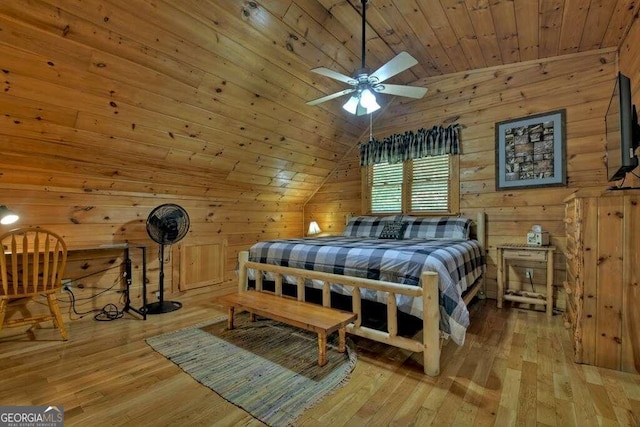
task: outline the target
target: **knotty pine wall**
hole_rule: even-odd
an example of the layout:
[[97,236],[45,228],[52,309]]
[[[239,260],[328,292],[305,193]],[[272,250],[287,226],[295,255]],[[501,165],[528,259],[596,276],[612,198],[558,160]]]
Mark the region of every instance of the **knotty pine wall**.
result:
[[[627,36],[624,40],[620,47],[619,54],[619,67],[621,72],[631,78],[634,104],[640,109],[640,21],[638,15],[636,15],[632,26]],[[625,185],[636,187],[640,187],[640,179],[633,175],[628,174]],[[640,175],[640,169],[635,170],[636,175]],[[640,156],[640,148],[636,153]]]
[[[247,74],[254,75],[265,66],[257,55],[241,54],[224,46],[241,46],[228,35],[239,32],[240,13],[233,5],[220,2],[219,12],[230,16],[213,30],[186,13],[187,3],[167,2],[133,8],[127,1],[106,3],[96,0],[80,3],[68,1],[3,2],[0,11],[0,57],[3,88],[0,94],[0,204],[6,204],[22,216],[19,223],[10,227],[0,226],[0,233],[16,226],[42,226],[62,234],[71,249],[125,242],[148,244],[148,297],[152,302],[158,287],[158,246],[146,236],[145,221],[152,209],[163,203],[179,203],[191,217],[191,230],[181,244],[224,242],[227,248],[223,282],[207,293],[223,292],[236,286],[237,251],[263,239],[302,235],[302,202],[333,166],[332,154],[314,151],[313,144],[330,146],[325,129],[312,136],[315,122],[300,120],[300,128],[289,125],[300,113],[272,104],[267,108],[256,92],[241,85]],[[94,296],[117,281],[122,254],[117,251],[74,253],[65,276],[85,286],[79,298]],[[178,293],[175,248],[165,255],[165,288],[169,294]],[[262,80],[261,94],[277,98],[290,83]],[[309,138],[309,145],[299,144],[292,138],[282,143],[284,149],[261,142],[280,137],[280,131]],[[133,250],[135,298],[140,299],[141,257]],[[121,294],[111,292],[88,302],[91,308],[118,301]],[[183,39],[170,32],[179,25]],[[255,110],[244,107],[256,104]]]
[[[17,2],[3,1],[0,16],[0,51],[3,88],[0,94],[0,204],[7,204],[21,215],[20,226],[38,225],[61,233],[72,249],[124,242],[148,244],[148,296],[152,299],[158,287],[158,246],[147,238],[144,222],[151,209],[163,203],[178,203],[191,214],[191,231],[182,243],[227,242],[224,282],[206,293],[222,292],[235,286],[236,253],[258,240],[301,235],[310,218],[317,219],[326,232],[341,232],[346,214],[360,212],[360,179],[355,149],[324,182],[323,177],[335,166],[334,153],[341,153],[362,131],[357,124],[341,123],[341,134],[313,119],[328,114],[320,108],[298,111],[283,104],[313,98],[318,92],[274,78],[272,67],[294,70],[302,79],[311,80],[307,65],[295,59],[295,53],[272,45],[271,38],[255,37],[245,45],[268,41],[259,54],[242,50],[242,37],[258,36],[256,29],[246,27],[234,2],[215,2],[215,11],[225,17],[213,29],[183,3],[166,1],[144,3],[133,9],[125,0],[76,2],[63,0],[31,1],[28,8]],[[490,241],[494,244],[522,237],[532,222],[541,223],[554,234],[554,242],[559,243],[562,195],[582,185],[601,186],[604,173],[601,162],[603,142],[600,122],[613,74],[613,52],[600,53],[481,71],[423,80],[431,92],[419,103],[391,105],[375,122],[375,135],[457,120],[465,126],[462,178],[463,212],[469,214],[486,207],[490,215]],[[570,189],[493,193],[493,122],[510,117],[557,108],[569,104]],[[74,253],[66,275],[85,286],[85,293],[96,294],[118,280],[121,255],[118,251]],[[175,248],[165,256],[165,290],[176,293]],[[251,142],[276,137],[283,131],[289,136],[274,157],[271,147],[259,148]],[[141,260],[133,250],[135,296],[139,299]],[[636,43],[628,43],[626,64],[635,70]],[[114,293],[89,302],[92,307],[121,297]],[[227,132],[230,123],[237,124],[251,122],[251,128]],[[307,195],[321,186],[306,206]],[[208,112],[209,103],[215,97],[215,108]],[[265,77],[245,81],[245,75]],[[296,49],[310,48],[292,42]],[[176,27],[185,37],[175,37]]]
[[[373,134],[379,138],[394,133],[442,124],[458,123],[462,126],[460,172],[461,214],[473,218],[480,209],[487,213],[488,253],[487,295],[491,298],[496,296],[496,246],[505,243],[523,243],[532,224],[541,224],[543,229],[550,232],[552,244],[558,247],[554,261],[557,306],[564,307],[562,283],[565,277],[563,201],[569,194],[581,188],[592,187],[604,190],[607,186],[604,158],[604,117],[612,91],[617,67],[617,54],[613,49],[583,54],[570,55],[549,60],[530,62],[424,79],[429,91],[422,100],[409,103],[395,102],[381,117],[374,119]],[[496,122],[566,108],[567,152],[567,187],[495,191],[495,145],[494,126]],[[346,213],[361,214],[360,174],[357,149],[353,151],[305,206],[305,222],[315,218],[324,231],[342,232]],[[524,267],[534,267],[535,290],[542,291],[545,278],[543,266],[520,264],[512,269],[526,290],[530,288],[523,275]]]
[[[235,270],[237,263],[237,252],[247,248],[254,242],[264,239],[301,236],[302,210],[301,205],[238,200],[231,194],[229,198],[161,197],[150,194],[128,194],[122,191],[93,190],[85,192],[82,188],[41,186],[28,183],[6,183],[1,178],[0,199],[21,215],[20,222],[13,226],[0,226],[0,232],[19,226],[41,226],[62,234],[71,250],[65,276],[84,288],[75,292],[82,301],[78,306],[79,311],[102,307],[105,303],[120,303],[123,284],[121,279],[122,250],[76,251],[81,248],[127,242],[147,245],[147,299],[154,302],[159,280],[159,246],[148,238],[145,226],[146,218],[153,208],[163,203],[177,203],[186,209],[191,219],[190,233],[179,244],[168,248],[165,253],[165,291],[168,296],[178,294],[178,250],[181,244],[209,243],[224,240],[226,244],[226,260],[224,282],[215,286],[201,289],[208,296],[231,291],[237,286]],[[133,274],[132,300],[135,307],[141,306],[141,251],[131,248]],[[98,294],[115,283],[113,290],[93,299],[85,299]],[[45,181],[48,177],[40,172],[39,177]],[[79,186],[83,177],[77,176]],[[163,185],[158,183],[157,188],[161,189]],[[8,169],[1,165],[3,172]],[[56,180],[52,174],[49,179]],[[113,184],[119,184],[115,178]]]

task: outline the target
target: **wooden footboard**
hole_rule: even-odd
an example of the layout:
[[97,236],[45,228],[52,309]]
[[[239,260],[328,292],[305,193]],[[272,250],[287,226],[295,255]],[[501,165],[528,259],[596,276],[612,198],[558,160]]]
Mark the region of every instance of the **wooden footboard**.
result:
[[[335,283],[353,287],[352,303],[354,312],[358,316],[355,322],[347,326],[347,331],[352,334],[360,336],[415,352],[423,352],[424,358],[424,371],[427,375],[436,376],[440,371],[440,359],[441,343],[439,327],[440,318],[438,300],[438,275],[434,272],[423,272],[422,277],[423,287],[419,288],[388,282],[339,275],[294,268],[259,263],[248,261],[248,251],[241,251],[239,255],[239,291],[246,291],[248,287],[248,278],[247,269],[254,269],[261,272],[272,272],[275,276],[275,294],[282,297],[282,289],[283,275],[293,276],[297,278],[297,298],[303,302],[305,297],[304,286],[305,279],[315,279],[323,282],[322,294],[324,306],[330,307],[330,284]],[[423,305],[423,338],[422,342],[407,338],[398,336],[396,297],[397,293],[414,297],[422,297]],[[387,293],[388,330],[386,332],[362,326],[362,319],[360,289],[365,288]],[[262,291],[262,274],[256,274],[256,290]]]

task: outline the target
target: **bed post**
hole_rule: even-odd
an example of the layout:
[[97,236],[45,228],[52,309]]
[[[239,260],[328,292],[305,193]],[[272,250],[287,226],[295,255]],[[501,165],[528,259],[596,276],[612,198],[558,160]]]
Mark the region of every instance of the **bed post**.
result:
[[[486,220],[486,214],[484,211],[480,211],[477,213],[476,226],[476,238],[480,243],[483,251],[482,256],[486,260],[487,255],[487,249]],[[485,262],[482,268],[482,272],[479,292],[477,295],[478,299],[486,299],[486,288],[485,290],[486,282],[486,261]]]
[[432,376],[437,376],[440,372],[440,355],[441,351],[440,344],[440,334],[439,325],[440,321],[439,300],[438,273],[427,271],[422,273],[423,307],[423,350],[424,370],[425,374]]
[[245,264],[249,258],[249,251],[240,251],[238,254],[239,270],[238,274],[239,278],[238,285],[238,292],[248,291],[248,282],[247,269],[245,268]]

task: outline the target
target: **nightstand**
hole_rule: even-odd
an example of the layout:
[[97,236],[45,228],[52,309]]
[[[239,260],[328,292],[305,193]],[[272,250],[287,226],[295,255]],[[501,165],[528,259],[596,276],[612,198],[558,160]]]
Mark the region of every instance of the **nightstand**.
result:
[[[545,305],[547,315],[551,316],[553,312],[553,275],[554,271],[553,254],[556,248],[553,246],[531,246],[523,244],[505,244],[497,247],[497,265],[498,269],[497,276],[498,291],[497,300],[497,307],[502,309],[503,301],[505,300],[538,305]],[[513,260],[528,261],[546,263],[546,294],[524,291],[508,291],[508,285],[505,288],[505,269],[509,260]]]

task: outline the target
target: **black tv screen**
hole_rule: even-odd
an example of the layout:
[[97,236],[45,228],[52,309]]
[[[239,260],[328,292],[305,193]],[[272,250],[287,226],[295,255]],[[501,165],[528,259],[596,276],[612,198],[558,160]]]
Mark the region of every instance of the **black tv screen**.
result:
[[635,153],[640,135],[638,131],[638,120],[636,111],[632,101],[630,79],[621,73],[618,73],[613,92],[605,118],[606,132],[606,151],[607,177],[610,182],[624,179],[626,174],[638,166],[638,159]]

